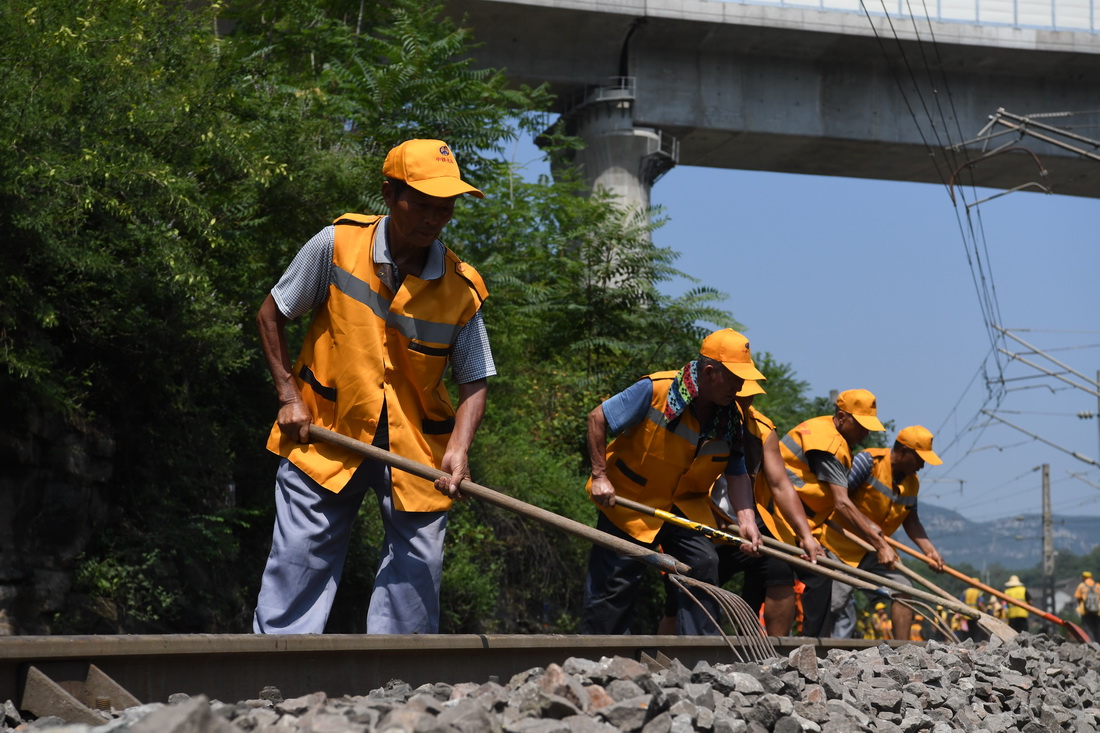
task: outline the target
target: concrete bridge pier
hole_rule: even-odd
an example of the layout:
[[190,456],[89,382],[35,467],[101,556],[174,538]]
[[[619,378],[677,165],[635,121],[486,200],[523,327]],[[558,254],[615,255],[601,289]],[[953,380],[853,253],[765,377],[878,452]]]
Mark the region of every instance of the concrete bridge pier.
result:
[[614,77],[605,84],[586,88],[562,115],[569,133],[582,139],[586,146],[570,163],[580,166],[590,191],[605,189],[617,196],[621,205],[628,209],[648,208],[652,185],[678,162],[678,143],[675,138],[654,128],[638,126],[634,124],[635,82],[634,77]]

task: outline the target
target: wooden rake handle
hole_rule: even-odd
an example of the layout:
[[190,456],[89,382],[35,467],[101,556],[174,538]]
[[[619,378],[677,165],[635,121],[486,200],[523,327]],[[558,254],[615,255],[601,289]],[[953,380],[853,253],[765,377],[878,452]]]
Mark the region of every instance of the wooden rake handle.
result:
[[[851,567],[840,561],[824,556],[818,558],[816,564],[800,559],[804,552],[799,548],[765,536],[761,552],[778,558],[791,564],[856,587],[869,590],[884,587],[895,592],[905,594],[935,605],[942,605],[967,617],[981,620],[996,621],[993,617],[972,608],[952,597],[947,598],[932,594],[864,570]],[[741,537],[631,500],[616,496],[615,503],[630,509],[655,516],[672,523],[699,532],[717,540],[739,544],[745,541]]]
[[[1067,628],[1081,643],[1088,643],[1091,639],[1079,626],[1031,605],[1025,601],[1013,598],[998,590],[945,564],[943,568],[946,573],[974,587],[984,591],[1007,602],[1014,604],[1046,620]],[[926,562],[931,561],[924,554],[889,537],[886,539],[896,548]]]
[[[691,571],[690,567],[669,555],[658,552],[606,533],[584,524],[467,480],[463,480],[459,486],[462,492],[505,509],[646,563],[666,572],[685,576]],[[442,471],[357,440],[312,424],[309,429],[311,439],[329,443],[378,461],[386,465],[434,482],[438,478],[451,476]]]
[[[953,602],[958,601],[955,597],[943,588],[922,576],[914,570],[904,565],[899,558],[896,569],[910,579],[920,583],[934,593]],[[832,520],[827,520],[828,525],[835,530],[840,531],[844,536],[858,545],[867,552],[877,552],[875,548],[867,541]]]
[[[779,542],[773,539],[764,537],[765,546],[759,548],[761,553],[780,559],[790,564],[861,589],[872,591],[879,589],[879,585],[821,565],[802,559],[802,550]],[[741,545],[746,541],[739,535],[702,524],[666,511],[654,508],[616,495],[615,503],[631,510],[659,518],[672,524],[696,531],[714,540],[730,544]],[[828,558],[819,558],[819,563]]]

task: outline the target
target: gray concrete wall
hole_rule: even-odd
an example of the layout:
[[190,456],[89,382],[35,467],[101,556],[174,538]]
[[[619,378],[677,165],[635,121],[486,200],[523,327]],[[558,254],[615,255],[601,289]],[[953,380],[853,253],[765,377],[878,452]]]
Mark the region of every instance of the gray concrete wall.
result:
[[[999,107],[1021,115],[1100,109],[1100,34],[895,19],[849,13],[698,0],[563,0],[536,2],[517,0],[456,0],[450,8],[465,15],[483,47],[476,52],[478,65],[505,68],[516,82],[552,84],[564,109],[580,90],[621,72],[637,78],[634,124],[674,135],[680,142],[680,164],[927,182],[947,181],[954,171],[972,171],[978,185],[1007,188],[1039,179],[1059,193],[1100,197],[1100,164],[1032,140],[1024,144],[1039,155],[1050,176],[1040,179],[1035,161],[1023,154],[1002,155],[968,168],[966,155],[949,152],[944,147],[974,137]],[[625,69],[620,65],[629,33]],[[1045,119],[1048,124],[1065,125],[1065,120]]]

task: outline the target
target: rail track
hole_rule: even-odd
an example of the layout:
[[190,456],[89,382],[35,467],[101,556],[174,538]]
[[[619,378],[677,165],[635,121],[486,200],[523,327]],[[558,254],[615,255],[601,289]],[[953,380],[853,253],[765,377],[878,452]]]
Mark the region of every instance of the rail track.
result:
[[[120,709],[148,702],[166,702],[170,694],[181,692],[231,702],[257,698],[264,686],[274,685],[287,699],[323,690],[330,696],[362,695],[397,678],[410,684],[500,681],[504,685],[515,673],[576,657],[595,659],[616,655],[659,664],[666,658],[676,658],[689,667],[699,661],[738,662],[738,654],[719,637],[531,635],[310,635],[196,634],[192,635],[65,636],[0,637],[0,701],[11,700],[20,709],[39,717],[56,714],[72,722],[101,719],[88,716],[96,709]],[[784,637],[769,639],[779,655],[805,644],[815,644],[821,657],[831,649],[856,650],[883,643],[879,641]]]

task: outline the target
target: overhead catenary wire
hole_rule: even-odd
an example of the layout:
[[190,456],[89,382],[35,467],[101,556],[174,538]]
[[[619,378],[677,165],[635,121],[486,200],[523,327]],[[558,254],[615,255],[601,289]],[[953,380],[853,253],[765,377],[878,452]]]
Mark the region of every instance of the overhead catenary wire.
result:
[[[1051,333],[1080,334],[1100,334],[1100,331],[1093,330],[1073,329],[1048,329],[1026,328],[1013,328],[1009,331],[1018,332]],[[1047,351],[1058,350],[1056,349],[1047,349]]]
[[[939,136],[939,129],[948,129],[948,121],[937,99],[936,105],[939,115],[939,125],[929,107],[889,11],[884,0],[880,0],[882,11],[922,110],[939,148],[933,149],[899,76],[890,62],[890,56],[865,3],[861,0],[861,5],[909,113],[915,124],[922,142],[927,149],[941,181],[950,193],[950,176],[945,175],[938,162],[938,155],[951,156],[950,148]],[[994,349],[999,341],[1003,341],[994,330],[994,324],[1001,321],[999,308],[984,229],[979,210],[976,224],[968,206],[966,210],[967,224],[965,228],[956,203],[955,211],[967,258],[990,344]],[[925,6],[925,17],[944,87],[960,139],[963,137],[953,99],[929,15]],[[934,95],[936,85],[917,23],[916,15],[907,4],[917,44]],[[1004,366],[994,351],[995,370],[1003,377]],[[961,148],[967,164],[971,162],[966,149]],[[956,165],[952,170],[957,170],[961,167]]]
[[1100,463],[1096,460],[1072,450],[1068,449],[1053,442],[1013,424],[1003,419],[988,411],[984,410],[982,412],[999,421],[1019,431],[1029,435],[1044,443],[1081,461],[1095,466],[1100,467]]
[[[980,376],[984,375],[986,362],[988,355],[982,361],[954,405],[936,431],[937,436],[943,433],[953,416],[957,414],[960,406]],[[980,411],[974,413],[961,428],[957,428],[954,434],[946,436],[947,443],[940,451],[940,455],[948,455],[959,441],[971,431],[979,420],[981,416]],[[952,464],[945,465],[943,472],[950,474],[972,450],[982,435],[974,436],[971,448],[964,452],[961,457]],[[981,404],[982,408],[987,407],[993,397],[987,388],[985,400]],[[995,408],[1000,405],[1000,401],[1003,396],[1003,392],[998,396]]]
[[[966,207],[961,211],[954,195],[955,213],[988,340],[991,348],[955,405],[944,419],[937,434],[954,421],[955,433],[942,435],[947,447],[939,450],[941,456],[952,455],[954,462],[939,469],[954,475],[959,465],[975,452],[994,421],[981,418],[1003,409],[1008,394],[1028,389],[1049,389],[1053,395],[1067,387],[1056,388],[1044,382],[1022,387],[1010,387],[1008,383],[1021,378],[1007,376],[1007,366],[1021,357],[1005,349],[1007,332],[998,325],[1003,322],[987,237],[979,201],[972,205],[967,202],[967,188],[976,191],[972,159],[966,146],[945,145],[940,132],[953,128],[960,140],[965,140],[930,13],[926,5],[921,22],[907,0],[905,9],[915,37],[916,54],[902,40],[898,29],[884,0],[880,0],[885,23],[876,23],[864,1],[861,6],[910,117],[939,177],[951,194],[957,174],[965,173],[965,188],[959,188],[959,199]],[[979,375],[984,378],[985,394],[980,406],[963,424],[959,426],[959,410]],[[926,96],[918,79],[918,65],[931,88],[930,97]],[[879,27],[888,29],[898,54],[891,56],[885,33],[880,33]],[[941,155],[953,168],[949,182],[939,162]],[[1032,438],[1058,447],[1054,442],[1024,430]],[[973,438],[961,455],[957,451],[969,435]],[[1066,451],[1095,465],[1100,465],[1071,451]],[[1062,380],[1080,389],[1081,385]],[[959,494],[964,493],[961,480]]]
[[[1084,375],[1058,360],[1050,356],[1042,350],[1038,349],[1029,343],[1014,335],[1007,329],[997,326],[998,330],[1006,336],[1031,349],[1033,353],[1047,359],[1063,369],[1084,380],[1090,387],[1082,387],[1071,381],[1060,377],[1060,379],[1093,395],[1099,397],[1100,382]],[[1016,356],[1016,358],[1040,370],[1055,376],[1052,372],[1046,370]]]

